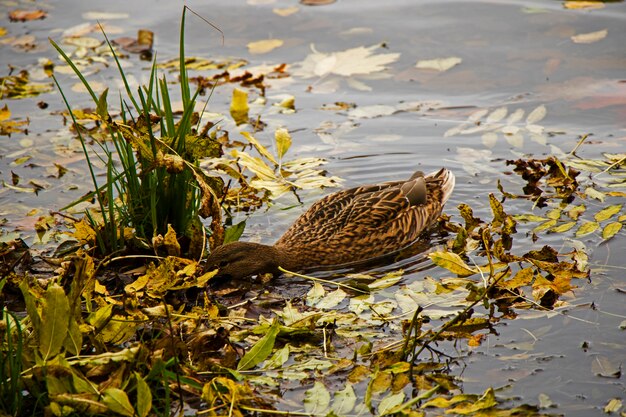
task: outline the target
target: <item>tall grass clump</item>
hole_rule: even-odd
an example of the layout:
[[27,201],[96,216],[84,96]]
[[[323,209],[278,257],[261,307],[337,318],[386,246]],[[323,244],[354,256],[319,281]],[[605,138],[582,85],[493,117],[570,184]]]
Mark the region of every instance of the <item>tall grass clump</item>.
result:
[[[183,108],[182,114],[175,114],[165,74],[159,78],[155,59],[152,64],[149,82],[133,92],[115,50],[104,32],[103,34],[115,61],[126,93],[119,93],[120,119],[114,121],[109,112],[108,89],[98,96],[88,81],[71,59],[55,41],[49,41],[77,75],[95,103],[98,122],[110,137],[110,141],[98,142],[98,148],[88,147],[80,128],[76,129],[84,152],[94,190],[91,194],[66,208],[88,198],[95,198],[98,208],[86,211],[86,220],[94,235],[93,242],[101,255],[110,255],[121,250],[157,248],[174,232],[183,251],[192,256],[200,256],[204,247],[204,228],[199,218],[212,217],[213,240],[219,244],[223,236],[218,199],[224,185],[219,178],[206,176],[198,167],[198,159],[221,156],[221,146],[203,129],[203,134],[198,134],[200,117],[194,110],[199,91],[191,92],[185,61],[184,36],[186,7],[181,19],[179,55],[180,65],[180,92]],[[94,168],[95,157],[107,167],[105,181],[99,180]],[[78,124],[62,88],[54,78],[76,127]]]

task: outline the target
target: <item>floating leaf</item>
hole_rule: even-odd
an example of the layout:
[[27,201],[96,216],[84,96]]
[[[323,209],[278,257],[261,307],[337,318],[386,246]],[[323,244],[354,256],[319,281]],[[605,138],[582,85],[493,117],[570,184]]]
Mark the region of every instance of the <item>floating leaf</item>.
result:
[[265,334],[240,360],[237,366],[237,371],[244,371],[252,368],[266,359],[270,355],[274,345],[276,337],[280,331],[280,327],[277,320],[275,318],[271,325],[267,330]]
[[346,292],[339,288],[337,290],[327,293],[315,306],[316,308],[321,309],[330,309],[335,307],[341,303],[347,296]]
[[486,121],[488,123],[495,123],[500,121],[505,118],[508,113],[508,110],[506,106],[503,106],[493,111],[487,116]]
[[563,6],[567,9],[600,9],[605,7],[603,2],[599,1],[585,0],[569,0],[564,2]]
[[623,204],[615,204],[617,205],[612,205],[601,210],[594,215],[594,219],[599,222],[601,222],[607,220],[613,216],[621,211]]
[[523,214],[519,215],[513,215],[513,218],[518,221],[525,222],[540,222],[548,220],[546,217],[539,216],[531,214]]
[[428,257],[438,266],[446,269],[456,274],[461,277],[467,277],[479,273],[476,269],[471,267],[464,262],[458,254],[451,252],[436,251],[429,254]]
[[247,123],[249,118],[248,113],[249,109],[248,100],[248,96],[247,92],[236,88],[234,88],[230,108],[230,112],[231,116],[237,125]]
[[575,206],[571,208],[567,211],[567,215],[573,220],[578,220],[578,219],[582,213],[583,214],[586,210],[586,206],[584,204],[580,204],[582,205]]
[[519,270],[513,278],[504,282],[502,282],[499,286],[503,288],[510,289],[514,289],[522,287],[530,284],[535,274],[534,269],[530,267]]
[[304,406],[305,412],[312,415],[324,415],[330,404],[330,394],[324,384],[316,380],[312,389],[305,391]]
[[348,382],[343,390],[337,391],[334,393],[333,400],[331,407],[332,412],[336,415],[340,416],[349,414],[353,410],[356,403],[357,398],[352,385]]
[[9,21],[16,21],[23,22],[43,19],[48,16],[46,11],[40,10],[21,10],[17,9],[19,10],[14,10],[9,12]]
[[599,227],[599,223],[590,221],[585,223],[576,231],[576,236],[579,237],[587,235],[596,231]]
[[399,405],[404,401],[405,395],[402,391],[395,394],[390,394],[381,400],[378,406],[378,412],[380,416],[387,415],[389,411],[393,409]]
[[526,119],[526,123],[527,125],[531,125],[535,124],[540,121],[546,116],[547,112],[546,108],[544,105],[540,105],[529,113]]
[[534,233],[550,229],[551,228],[557,224],[557,220],[551,219],[534,228],[533,231]]
[[290,6],[292,7],[278,8],[274,8],[272,9],[273,13],[283,17],[286,17],[296,13],[300,10],[299,7],[295,6]]
[[591,187],[587,187],[585,190],[585,194],[590,197],[598,200],[602,202],[604,202],[605,197],[604,193],[598,191]]
[[575,43],[580,44],[588,44],[596,42],[605,38],[608,34],[608,30],[604,30],[571,36],[571,40]]
[[572,222],[567,222],[562,224],[558,226],[553,227],[550,231],[550,232],[559,233],[563,233],[568,231],[576,225],[578,223],[575,221],[570,221]]
[[622,228],[623,227],[622,223],[618,222],[612,222],[608,224],[607,224],[602,231],[602,235],[603,239],[607,240],[611,238],[617,234]]
[[597,375],[607,378],[620,378],[621,374],[621,364],[619,360],[615,360],[618,358],[610,358],[603,356],[598,355],[593,358],[592,363],[592,372]]
[[622,407],[622,403],[621,399],[617,398],[614,398],[610,400],[609,401],[604,408],[603,411],[607,414],[617,413]]
[[373,54],[380,46],[376,45],[371,47],[358,47],[339,52],[329,53],[323,53],[316,51],[314,46],[312,45],[313,52],[293,70],[294,75],[304,78],[321,77],[331,74],[348,77],[358,75],[362,75],[380,72],[386,69],[386,65],[396,61],[400,57],[400,53]]
[[262,40],[248,43],[247,45],[249,53],[254,54],[264,54],[269,52],[283,45],[285,41],[278,39],[268,39],[266,40]]
[[458,57],[448,57],[446,58],[442,58],[427,60],[421,60],[416,63],[416,68],[421,69],[429,69],[438,71],[443,72],[448,70],[458,65],[462,62],[462,59]]

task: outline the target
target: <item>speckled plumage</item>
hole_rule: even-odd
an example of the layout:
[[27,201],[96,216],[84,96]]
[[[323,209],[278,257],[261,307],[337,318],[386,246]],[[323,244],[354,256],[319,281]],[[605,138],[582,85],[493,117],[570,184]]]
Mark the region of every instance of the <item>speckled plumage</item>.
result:
[[422,233],[432,225],[440,214],[454,187],[455,181],[454,175],[445,168],[426,176],[418,171],[408,180],[356,187],[331,194],[315,203],[302,215],[293,224],[273,246],[241,242],[236,242],[219,247],[207,259],[207,268],[220,268],[220,275],[240,278],[266,272],[276,273],[279,265],[288,270],[301,270],[324,266],[340,265],[375,258],[401,249],[416,241]]

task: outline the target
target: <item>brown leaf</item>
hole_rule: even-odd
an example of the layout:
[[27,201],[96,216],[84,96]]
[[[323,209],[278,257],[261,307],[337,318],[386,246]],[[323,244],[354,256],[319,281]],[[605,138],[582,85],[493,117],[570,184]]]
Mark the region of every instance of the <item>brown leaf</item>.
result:
[[17,9],[9,12],[9,17],[10,21],[17,22],[17,21],[22,22],[44,19],[47,15],[47,12],[40,10],[23,10]]

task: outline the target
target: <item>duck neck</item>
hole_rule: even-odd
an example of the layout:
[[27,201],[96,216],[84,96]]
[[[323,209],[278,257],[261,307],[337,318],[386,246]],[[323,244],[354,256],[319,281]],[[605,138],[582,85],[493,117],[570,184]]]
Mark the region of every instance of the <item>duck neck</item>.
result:
[[291,271],[295,271],[299,269],[299,265],[297,257],[290,251],[286,248],[282,246],[269,246],[269,251],[272,255],[275,260],[276,264],[284,269]]

